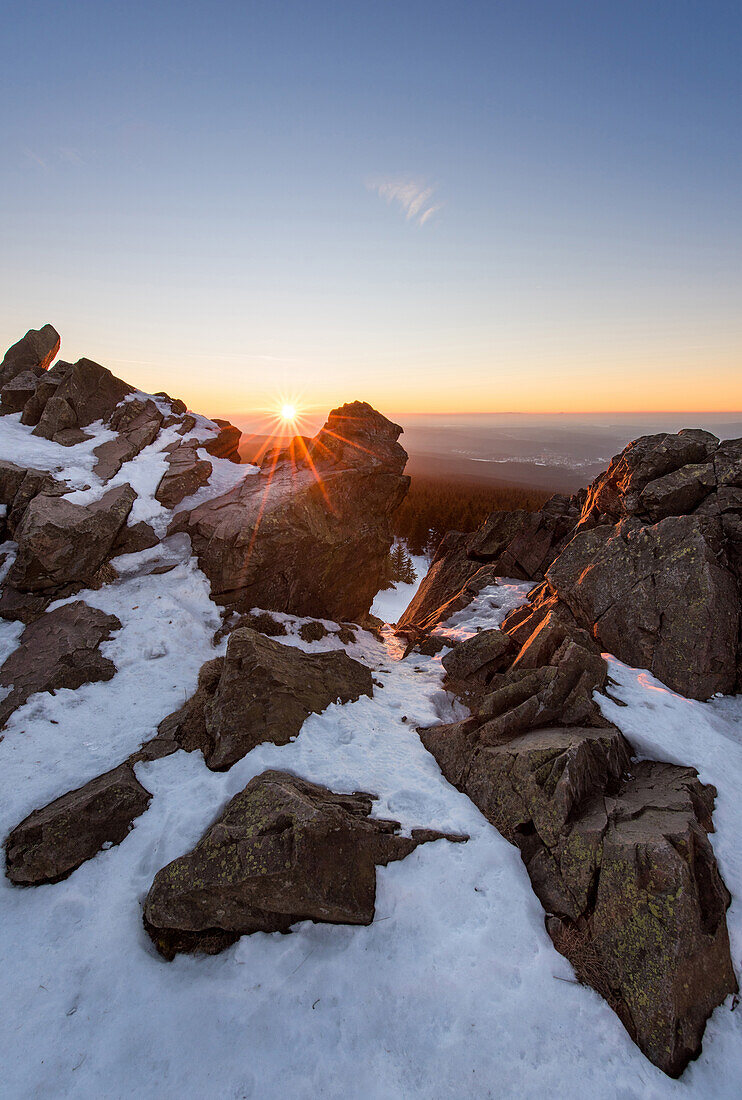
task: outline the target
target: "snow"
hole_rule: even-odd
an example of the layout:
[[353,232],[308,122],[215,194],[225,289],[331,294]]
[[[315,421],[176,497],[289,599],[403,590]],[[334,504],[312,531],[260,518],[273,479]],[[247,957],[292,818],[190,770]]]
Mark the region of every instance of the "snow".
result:
[[[180,753],[136,768],[153,801],[122,844],[101,852],[60,884],[22,889],[0,879],[1,1094],[13,1100],[48,1097],[101,1098],[366,1098],[567,1097],[571,1100],[738,1096],[742,1014],[722,1005],[709,1022],[701,1058],[675,1083],[646,1061],[598,994],[575,984],[569,963],[554,951],[519,854],[442,775],[414,728],[453,719],[461,711],[442,687],[441,659],[413,654],[403,662],[390,630],[381,641],[360,629],[346,651],[374,670],[374,696],[311,716],[291,745],[260,745],[226,773],[211,773],[199,753]],[[366,790],[380,795],[373,813],[398,819],[405,830],[421,825],[471,835],[463,846],[438,841],[377,872],[376,918],[369,928],[299,923],[289,936],[252,934],[216,957],[182,956],[168,964],[155,951],[141,924],[141,904],[158,869],[192,847],[230,798],[267,767],[283,768],[341,791]],[[123,625],[102,648],[118,669],[112,681],[33,697],[11,717],[0,743],[0,837],[36,807],[119,763],[193,692],[200,664],[225,650],[211,641],[220,619],[203,574],[177,538],[156,549],[116,559],[122,575],[113,585],[74,596],[117,616]],[[611,658],[612,693],[629,705],[601,699],[603,710],[645,753],[693,765],[719,788],[714,845],[728,886],[737,899],[742,893],[742,699],[689,702]],[[472,604],[435,630],[445,641],[495,626],[526,597],[529,585],[505,580],[482,591]],[[90,449],[99,439],[64,451],[64,468],[47,441],[33,440],[34,457],[12,458],[68,473],[70,460],[90,485]],[[314,652],[340,647],[336,635],[305,644],[297,617],[276,615],[291,632],[279,641]],[[373,612],[388,621],[398,618],[409,595],[400,589],[378,596]],[[155,452],[140,462],[144,507],[152,509]],[[0,661],[16,646],[22,625],[0,621]],[[7,416],[0,425],[3,453],[28,435]],[[737,900],[729,913],[734,959],[740,961],[742,922]],[[175,567],[163,575],[147,573],[163,557]]]
[[372,614],[386,623],[395,624],[411,601],[428,569],[428,559],[424,556],[410,556],[416,575],[415,582],[408,584],[399,583],[391,588],[379,591],[374,600],[370,610]]

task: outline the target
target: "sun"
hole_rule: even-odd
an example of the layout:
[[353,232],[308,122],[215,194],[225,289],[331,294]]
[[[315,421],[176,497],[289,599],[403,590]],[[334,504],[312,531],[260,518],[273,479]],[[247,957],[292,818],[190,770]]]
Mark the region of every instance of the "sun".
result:
[[294,404],[286,403],[281,406],[279,414],[280,415],[280,419],[286,423],[293,423],[297,419],[298,411]]

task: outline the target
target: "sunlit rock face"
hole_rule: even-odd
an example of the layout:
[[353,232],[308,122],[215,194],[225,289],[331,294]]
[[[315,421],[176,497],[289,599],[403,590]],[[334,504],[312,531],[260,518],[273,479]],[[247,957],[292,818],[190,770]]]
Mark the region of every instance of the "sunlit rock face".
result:
[[390,519],[406,493],[410,479],[402,474],[408,456],[397,441],[401,429],[365,403],[355,402],[332,411],[320,432],[312,439],[296,438],[287,449],[268,453],[258,475],[248,476],[228,493],[177,515],[170,530],[188,532],[201,567],[210,579],[215,601],[244,610],[257,606],[304,616],[357,620],[368,611],[381,582],[384,563],[392,542]]

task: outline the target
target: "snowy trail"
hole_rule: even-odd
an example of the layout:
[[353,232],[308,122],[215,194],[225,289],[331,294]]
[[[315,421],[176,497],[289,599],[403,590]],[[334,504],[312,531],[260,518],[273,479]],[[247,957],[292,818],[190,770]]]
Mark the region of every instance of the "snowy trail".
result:
[[[1,881],[3,1004],[0,1033],[3,1094],[12,1097],[300,1098],[611,1097],[738,1096],[739,1015],[722,1006],[709,1025],[701,1059],[674,1083],[645,1061],[608,1007],[595,993],[573,983],[570,965],[554,951],[519,855],[443,777],[414,728],[453,717],[452,699],[442,690],[440,660],[414,655],[402,662],[397,647],[361,632],[347,651],[374,669],[375,696],[310,717],[295,742],[286,746],[261,745],[226,773],[209,773],[199,753],[181,753],[136,769],[154,798],[122,845],[101,853],[59,884],[21,890]],[[229,798],[266,767],[280,767],[339,790],[365,789],[381,796],[373,812],[412,825],[468,832],[468,844],[428,843],[402,862],[378,869],[376,920],[366,928],[301,923],[290,936],[255,934],[215,957],[159,958],[141,925],[141,903],[158,868],[190,848]],[[119,616],[124,626],[105,647],[120,669],[112,682],[34,698],[13,716],[0,747],[4,794],[0,814],[2,836],[33,808],[120,761],[193,689],[199,665],[217,652],[209,640],[218,620],[203,575],[189,562],[160,577],[126,578],[113,587],[78,596]],[[486,591],[445,626],[459,636],[499,622],[529,586],[506,584]],[[742,889],[742,873],[732,851],[740,834],[726,799],[721,797],[716,844],[731,891]],[[709,739],[740,720],[719,702],[709,705]],[[632,705],[611,715],[627,732],[630,715],[644,729],[643,697],[638,686]],[[313,652],[338,646],[336,637],[306,644],[294,634],[281,640]],[[703,764],[697,744],[679,744],[683,760]],[[0,641],[13,642],[6,623]]]

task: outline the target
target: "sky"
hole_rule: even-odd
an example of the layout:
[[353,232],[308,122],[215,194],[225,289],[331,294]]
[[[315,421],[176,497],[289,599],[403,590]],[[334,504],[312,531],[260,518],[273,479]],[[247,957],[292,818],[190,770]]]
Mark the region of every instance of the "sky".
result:
[[93,358],[144,390],[165,390],[210,415],[252,415],[290,397],[310,412],[360,398],[389,413],[742,410],[742,4],[717,0],[497,0],[460,2],[279,0],[5,2],[0,77],[0,243],[0,336],[6,347],[31,327],[50,322],[61,332],[64,359]]

